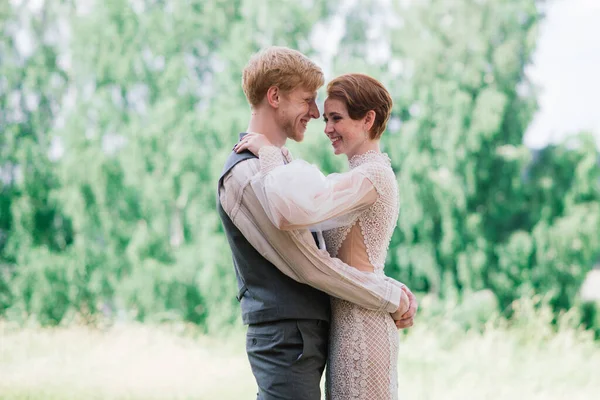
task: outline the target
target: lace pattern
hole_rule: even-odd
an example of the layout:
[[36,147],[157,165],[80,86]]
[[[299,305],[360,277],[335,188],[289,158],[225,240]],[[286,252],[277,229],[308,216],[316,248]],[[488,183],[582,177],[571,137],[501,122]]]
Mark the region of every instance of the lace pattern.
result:
[[397,366],[399,339],[397,329],[391,317],[388,313],[369,310],[359,307],[352,303],[332,297],[332,313],[333,317],[330,332],[329,356],[327,370],[326,399],[331,400],[398,400]]
[[378,200],[368,209],[356,217],[352,223],[346,226],[330,230],[323,233],[330,255],[335,258],[341,246],[355,222],[359,222],[362,234],[365,239],[369,260],[377,272],[383,270],[391,237],[395,228],[399,212],[399,199],[397,182],[387,154],[370,151],[363,154],[355,156],[350,159],[350,169],[359,168],[372,182],[379,195]]
[[259,158],[260,162],[260,169],[262,174],[266,174],[275,168],[284,164],[284,156],[281,149],[275,146],[265,146],[260,149],[258,153]]
[[[397,371],[398,345],[398,333],[392,318],[388,313],[368,310],[341,299],[332,298],[332,323],[330,335],[330,350],[327,374],[326,397],[330,400],[354,399],[367,400],[396,400],[398,396]],[[359,222],[369,260],[373,266],[375,273],[382,274],[389,245],[398,217],[398,188],[388,155],[375,152],[368,152],[350,159],[350,169],[361,169],[372,182],[379,195],[378,200],[370,207],[358,215],[350,225],[323,232],[329,253],[335,257],[354,224]]]

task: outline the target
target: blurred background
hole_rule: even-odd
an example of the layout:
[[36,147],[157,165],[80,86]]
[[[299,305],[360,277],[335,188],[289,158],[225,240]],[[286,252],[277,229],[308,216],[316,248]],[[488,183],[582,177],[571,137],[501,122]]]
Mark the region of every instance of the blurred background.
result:
[[[600,136],[600,2],[596,0],[296,0],[0,0],[0,353],[0,399],[253,399],[256,391],[244,350],[244,337],[230,252],[215,209],[216,180],[239,132],[245,131],[250,111],[241,88],[241,71],[252,53],[267,45],[284,45],[300,50],[323,67],[327,81],[345,72],[364,72],[382,81],[392,94],[395,110],[381,143],[391,158],[401,190],[400,216],[386,265],[387,274],[409,285],[421,302],[417,325],[401,334],[400,381],[402,399],[592,399],[600,390],[596,377],[600,366],[600,270],[594,268],[600,257],[600,169],[598,147]],[[290,144],[292,152],[330,172],[345,171],[346,159],[334,157],[320,121],[312,121],[303,144]]]

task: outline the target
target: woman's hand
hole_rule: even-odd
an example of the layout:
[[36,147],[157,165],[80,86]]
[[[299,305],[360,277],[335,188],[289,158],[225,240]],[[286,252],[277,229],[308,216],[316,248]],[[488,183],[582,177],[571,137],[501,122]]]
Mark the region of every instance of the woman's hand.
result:
[[266,136],[256,133],[249,133],[244,136],[238,144],[234,148],[235,153],[239,153],[245,150],[248,150],[257,156],[261,148],[267,146],[273,146],[273,145]]

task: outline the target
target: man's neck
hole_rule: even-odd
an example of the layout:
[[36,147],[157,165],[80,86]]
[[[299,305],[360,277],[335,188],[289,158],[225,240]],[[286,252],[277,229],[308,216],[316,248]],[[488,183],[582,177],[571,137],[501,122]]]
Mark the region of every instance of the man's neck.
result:
[[262,134],[266,136],[272,144],[278,147],[283,147],[286,142],[286,137],[271,116],[265,112],[261,112],[257,110],[252,110],[252,114],[248,125],[247,132],[253,132]]

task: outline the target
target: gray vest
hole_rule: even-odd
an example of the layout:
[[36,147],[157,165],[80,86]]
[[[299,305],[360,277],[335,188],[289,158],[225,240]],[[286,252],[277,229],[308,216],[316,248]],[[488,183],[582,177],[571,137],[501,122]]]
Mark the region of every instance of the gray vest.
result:
[[[299,283],[288,277],[281,272],[255,250],[233,223],[223,209],[217,195],[217,207],[232,253],[239,291],[237,297],[241,305],[243,323],[248,324],[254,324],[289,319],[315,319],[329,321],[330,311],[330,300],[327,294],[304,284]],[[233,152],[228,158],[219,181],[220,188],[224,176],[238,163],[256,157],[251,153],[247,151],[239,154]]]

